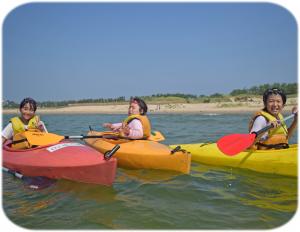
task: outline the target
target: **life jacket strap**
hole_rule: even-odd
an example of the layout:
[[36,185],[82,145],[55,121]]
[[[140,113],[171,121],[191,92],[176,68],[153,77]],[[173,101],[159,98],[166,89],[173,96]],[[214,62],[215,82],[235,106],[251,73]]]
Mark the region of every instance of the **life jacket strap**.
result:
[[285,143],[271,144],[264,144],[259,142],[257,143],[256,144],[256,145],[268,148],[269,149],[285,149],[289,148],[289,144]]
[[25,138],[23,139],[12,141],[11,145],[12,144],[16,144],[21,143],[27,141],[27,139]]

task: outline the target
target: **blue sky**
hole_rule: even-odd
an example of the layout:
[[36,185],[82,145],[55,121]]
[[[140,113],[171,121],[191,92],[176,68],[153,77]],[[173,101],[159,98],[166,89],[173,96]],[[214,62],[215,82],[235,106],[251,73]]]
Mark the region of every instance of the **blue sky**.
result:
[[108,98],[137,96],[161,93],[172,93],[201,94],[228,93],[237,88],[245,88],[267,83],[290,83],[297,82],[297,28],[295,19],[289,11],[277,5],[264,3],[192,3],[188,4],[178,3],[77,3],[32,3],[19,6],[8,14],[3,25],[3,99],[13,100],[18,102],[29,95],[39,101],[76,100],[86,98]]

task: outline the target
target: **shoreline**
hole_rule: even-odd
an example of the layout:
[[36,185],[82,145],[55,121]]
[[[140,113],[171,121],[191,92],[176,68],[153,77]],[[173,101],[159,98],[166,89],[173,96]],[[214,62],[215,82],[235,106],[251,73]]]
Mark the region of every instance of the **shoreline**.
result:
[[[253,113],[263,108],[263,104],[242,103],[227,105],[223,103],[171,103],[167,104],[148,104],[148,114],[202,114],[213,113],[234,114]],[[128,109],[128,105],[82,105],[80,106],[71,106],[59,108],[38,108],[36,113],[39,114],[127,114]],[[19,114],[19,109],[2,109],[2,114]],[[288,104],[284,108],[284,112],[291,111],[293,105]]]

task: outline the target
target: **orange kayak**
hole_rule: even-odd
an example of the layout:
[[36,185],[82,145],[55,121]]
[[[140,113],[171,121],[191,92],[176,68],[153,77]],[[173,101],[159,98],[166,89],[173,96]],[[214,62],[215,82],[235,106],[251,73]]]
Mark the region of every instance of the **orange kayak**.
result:
[[[112,149],[116,144],[120,144],[120,148],[114,155],[118,161],[118,166],[121,167],[136,169],[149,169],[170,170],[185,173],[189,173],[190,169],[191,161],[191,155],[184,151],[179,151],[172,154],[172,149],[165,145],[154,141],[144,140],[111,139],[105,138],[93,138],[91,139],[85,139],[86,144],[90,146],[103,153],[104,153]],[[103,135],[103,132],[90,131],[87,135]]]
[[3,146],[3,166],[9,169],[22,174],[22,175],[31,177],[40,176],[47,177],[53,179],[66,179],[79,182],[97,184],[111,186],[115,178],[117,162],[115,158],[105,161],[103,154],[83,144],[67,141],[63,141],[59,143],[50,145],[23,150],[16,150],[11,148],[11,141],[7,141]]

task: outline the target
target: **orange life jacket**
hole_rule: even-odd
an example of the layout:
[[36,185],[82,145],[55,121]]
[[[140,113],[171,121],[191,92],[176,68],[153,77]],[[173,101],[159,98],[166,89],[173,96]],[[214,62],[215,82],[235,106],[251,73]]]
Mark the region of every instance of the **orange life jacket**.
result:
[[[24,134],[25,131],[28,130],[36,131],[40,131],[38,128],[39,117],[36,114],[34,117],[30,119],[27,125],[25,125],[19,117],[14,117],[10,119],[10,121],[12,124],[13,129],[14,133],[13,138],[13,142],[11,146],[12,148],[17,149],[27,149],[32,147],[32,145],[28,143],[28,142]],[[13,143],[17,141],[22,141],[24,142]]]
[[37,129],[39,121],[40,121],[39,116],[35,115],[29,121],[27,125],[26,126],[20,118],[21,117],[14,117],[10,119],[11,124],[12,122],[12,126],[14,133],[14,135],[18,133],[23,132],[27,129]]
[[136,119],[140,120],[141,124],[142,122],[143,132],[143,138],[146,139],[151,135],[151,125],[149,120],[147,116],[143,115],[130,115],[130,116],[126,118],[123,122],[123,125],[128,125],[132,120]]
[[261,140],[256,143],[252,148],[257,149],[270,149],[274,148],[276,149],[283,148],[287,148],[288,146],[288,130],[283,118],[282,114],[278,114],[278,118],[274,117],[274,116],[267,112],[262,110],[263,111],[256,112],[252,118],[249,123],[249,133],[252,128],[255,120],[258,116],[263,116],[267,121],[268,122],[279,120],[281,121],[281,126],[277,127],[278,128],[273,128],[268,131],[268,136],[266,140]]

